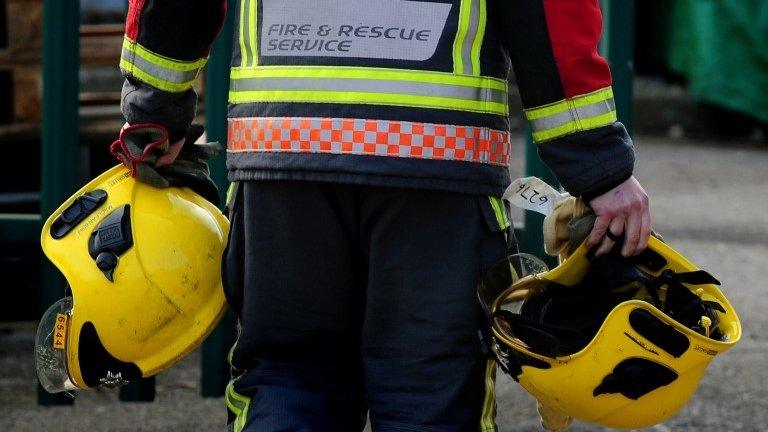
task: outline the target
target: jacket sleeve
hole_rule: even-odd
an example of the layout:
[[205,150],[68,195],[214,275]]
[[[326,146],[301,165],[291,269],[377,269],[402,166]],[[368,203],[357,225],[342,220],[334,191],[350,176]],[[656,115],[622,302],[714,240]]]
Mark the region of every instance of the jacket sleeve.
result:
[[513,65],[526,117],[529,122],[539,155],[555,174],[565,189],[572,194],[590,200],[618,185],[632,175],[635,157],[632,142],[624,127],[617,119],[611,86],[612,80],[607,61],[598,54],[597,49],[602,30],[602,19],[598,0],[504,0],[496,2],[504,41]]
[[222,25],[226,10],[227,0],[130,0],[119,67],[126,78],[122,92],[121,108],[126,121],[131,124],[142,123],[158,123],[167,127],[172,141],[183,138],[195,115],[197,96],[192,87],[200,70],[206,63],[211,46]]

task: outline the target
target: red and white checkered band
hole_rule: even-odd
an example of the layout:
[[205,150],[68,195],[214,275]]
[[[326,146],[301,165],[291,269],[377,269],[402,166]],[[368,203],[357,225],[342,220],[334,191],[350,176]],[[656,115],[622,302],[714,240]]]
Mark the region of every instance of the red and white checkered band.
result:
[[475,162],[503,166],[508,166],[510,159],[510,141],[508,132],[482,127],[446,125],[414,122],[339,118],[302,118],[267,117],[263,118],[240,118],[228,119],[228,152],[280,152],[367,155]]

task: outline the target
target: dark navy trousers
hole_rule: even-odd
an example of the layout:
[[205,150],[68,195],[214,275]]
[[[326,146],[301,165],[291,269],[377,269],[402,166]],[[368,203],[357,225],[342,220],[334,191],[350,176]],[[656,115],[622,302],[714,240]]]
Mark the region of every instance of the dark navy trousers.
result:
[[229,303],[239,320],[239,335],[231,356],[234,377],[227,389],[230,430],[257,432],[296,431],[341,432],[362,430],[368,414],[373,431],[495,431],[494,366],[483,352],[478,334],[482,317],[476,298],[476,284],[482,272],[508,251],[506,219],[497,199],[484,196],[424,190],[327,183],[258,181],[239,183],[232,203],[230,239],[224,259],[224,284]]

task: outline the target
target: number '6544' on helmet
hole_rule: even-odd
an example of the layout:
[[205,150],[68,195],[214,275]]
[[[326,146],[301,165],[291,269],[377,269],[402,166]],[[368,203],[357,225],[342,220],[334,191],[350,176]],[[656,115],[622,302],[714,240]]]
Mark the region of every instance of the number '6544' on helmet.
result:
[[228,232],[228,221],[216,207],[189,189],[173,187],[157,189],[136,181],[125,168],[119,166],[108,170],[78,191],[51,215],[43,227],[41,241],[44,252],[65,277],[71,292],[48,309],[39,325],[35,347],[38,378],[45,389],[52,392],[116,385],[135,379],[150,376],[172,365],[200,344],[217,323],[225,310],[220,264]]
[[660,423],[677,413],[693,394],[711,359],[735,345],[741,335],[741,327],[736,312],[718,287],[719,282],[660,240],[652,237],[646,251],[634,258],[623,258],[616,249],[608,255],[597,257],[583,244],[550,272],[538,258],[525,254],[513,255],[493,266],[479,284],[478,294],[488,316],[491,329],[490,344],[500,366],[545,406],[581,420],[616,428],[640,428]]

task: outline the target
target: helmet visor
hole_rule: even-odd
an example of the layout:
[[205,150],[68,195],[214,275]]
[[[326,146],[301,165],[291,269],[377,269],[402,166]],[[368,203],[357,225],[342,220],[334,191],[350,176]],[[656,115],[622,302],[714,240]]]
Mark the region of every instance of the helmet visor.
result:
[[514,345],[530,352],[549,357],[557,357],[563,348],[556,335],[550,334],[549,328],[542,328],[540,323],[533,322],[525,316],[524,308],[528,300],[536,298],[550,286],[553,282],[533,276],[545,273],[549,270],[545,263],[538,258],[529,254],[517,254],[508,257],[492,266],[482,279],[478,291],[482,303],[494,329],[504,339],[502,343]]
[[72,297],[65,297],[52,305],[44,314],[39,324],[35,341],[35,359],[38,378],[44,389],[51,393],[55,393],[77,389],[69,376],[67,366],[67,333],[71,317]]
[[492,307],[499,297],[510,289],[519,280],[526,277],[547,272],[549,267],[540,259],[533,255],[525,253],[521,253],[508,256],[495,264],[485,273],[478,286],[478,298],[486,313],[489,317],[493,315]]

